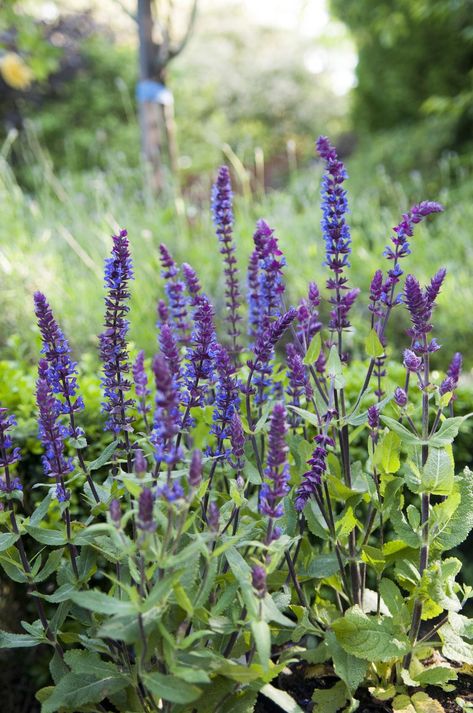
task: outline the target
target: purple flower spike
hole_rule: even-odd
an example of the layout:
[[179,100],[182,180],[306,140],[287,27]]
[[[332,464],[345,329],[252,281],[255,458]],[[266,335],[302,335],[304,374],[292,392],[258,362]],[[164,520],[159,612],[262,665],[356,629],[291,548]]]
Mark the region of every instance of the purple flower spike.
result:
[[[301,356],[293,344],[289,343],[286,347],[287,365],[287,372],[289,383],[286,392],[289,398],[290,405],[297,407],[301,407],[301,400],[304,396],[309,400],[312,396],[312,390],[304,364]],[[297,413],[291,411],[290,418],[291,426],[296,427],[300,424],[300,418]]]
[[249,360],[248,367],[255,369],[258,364],[268,362],[272,357],[274,349],[297,315],[297,310],[291,307],[286,313],[273,322],[272,322],[267,331],[263,332],[259,337],[254,349],[255,361]]
[[125,399],[125,393],[132,387],[127,375],[130,369],[126,336],[129,328],[129,323],[125,316],[129,311],[128,301],[130,297],[128,283],[133,277],[132,264],[126,230],[121,230],[118,236],[112,236],[113,241],[112,256],[105,261],[105,284],[108,290],[105,300],[106,309],[105,316],[105,330],[100,336],[100,355],[103,365],[102,385],[104,389],[105,400],[102,404],[102,410],[109,415],[105,427],[115,434],[132,431],[131,418],[127,414],[127,409],[134,405],[133,399]]
[[[182,400],[188,409],[198,406],[203,406],[208,386],[208,381],[213,377],[214,365],[213,353],[216,342],[215,330],[213,321],[214,315],[214,310],[207,298],[203,297],[201,302],[195,313],[195,326],[190,344],[187,351],[187,363],[184,372],[185,389],[182,394]],[[182,426],[187,427],[191,423],[187,423]]]
[[156,523],[154,522],[153,515],[154,497],[152,491],[148,488],[144,488],[140,494],[138,504],[138,512],[137,525],[140,530],[148,532],[154,532],[156,529]]
[[202,454],[200,450],[197,449],[192,452],[192,455],[189,470],[189,485],[194,488],[197,488],[200,484],[202,480]]
[[460,378],[462,367],[462,354],[459,352],[455,353],[449,366],[447,371],[447,375],[452,379],[455,385],[455,389],[457,386]]
[[411,318],[412,326],[408,331],[413,340],[413,350],[418,354],[422,354],[427,351],[432,352],[437,351],[440,347],[434,338],[429,345],[425,337],[432,329],[431,318],[436,299],[440,291],[441,286],[445,277],[446,272],[443,268],[433,277],[429,286],[422,290],[416,278],[412,275],[407,275],[405,284],[404,295],[405,302]]
[[220,251],[223,257],[226,289],[225,288],[228,328],[228,335],[232,343],[231,354],[233,358],[242,349],[238,344],[238,337],[240,336],[239,323],[241,319],[239,312],[241,301],[237,263],[235,255],[235,247],[233,239],[233,225],[234,221],[232,203],[232,190],[229,169],[225,166],[221,166],[218,173],[217,180],[212,189],[212,210],[214,223],[216,227],[216,233],[221,245]]
[[266,572],[265,568],[259,565],[254,565],[251,572],[252,576],[252,585],[258,598],[262,599],[265,597],[267,589],[266,584]]
[[315,437],[316,447],[309,462],[310,470],[305,473],[303,477],[304,479],[296,492],[295,508],[298,512],[302,511],[309,499],[315,495],[317,488],[320,484],[327,469],[327,463],[328,447],[334,447],[334,441],[327,435],[320,434]]
[[298,324],[298,335],[300,340],[308,347],[312,339],[323,328],[319,318],[320,293],[317,284],[312,281],[309,286],[307,299],[302,299],[299,304],[297,314]]
[[159,247],[161,264],[163,269],[161,273],[166,282],[165,289],[169,304],[170,315],[172,324],[176,332],[176,335],[180,342],[186,344],[189,340],[189,327],[184,283],[178,279],[179,270],[168,249],[163,243]]
[[172,468],[181,458],[181,454],[174,446],[174,439],[181,427],[181,421],[178,396],[172,376],[166,359],[161,355],[156,355],[153,361],[153,369],[156,387],[156,405],[151,441],[155,448],[155,456],[158,464],[164,461]]
[[159,337],[159,341],[161,352],[167,363],[177,386],[180,378],[181,360],[179,352],[172,329],[168,324],[164,324],[161,329]]
[[142,349],[138,354],[132,368],[136,395],[138,398],[138,410],[142,415],[146,415],[150,410],[150,409],[147,403],[147,398],[151,392],[148,388],[148,378],[144,366],[144,361],[145,355]]
[[445,393],[453,392],[455,388],[455,386],[454,382],[452,378],[447,376],[442,382],[439,388],[439,392],[442,397]]
[[380,420],[379,419],[379,408],[375,405],[368,407],[368,425],[372,431],[376,431],[379,427]]
[[5,479],[0,478],[0,491],[7,493],[17,490],[23,490],[20,480],[16,477],[12,479],[10,475],[10,467],[21,459],[21,453],[18,447],[13,448],[12,440],[10,432],[11,428],[16,425],[16,421],[13,415],[8,415],[8,411],[5,407],[0,407],[0,468],[3,468],[5,472]]
[[134,456],[133,468],[134,472],[138,475],[144,475],[147,471],[147,462],[142,450],[136,448]]
[[[35,312],[42,337],[42,351],[48,363],[48,380],[54,394],[59,396],[58,403],[61,413],[68,414],[74,424],[74,414],[83,409],[84,404],[81,396],[76,396],[78,388],[77,383],[77,363],[71,360],[70,356],[71,352],[68,342],[58,325],[45,296],[40,292],[35,292],[34,297]],[[75,426],[70,428],[70,435],[77,439],[83,434],[83,430]]]
[[260,305],[259,282],[259,258],[258,251],[255,249],[250,256],[247,275],[248,297],[249,312],[248,319],[249,328],[248,333],[250,337],[254,338],[258,337],[260,317]]
[[158,489],[158,495],[164,499],[169,503],[172,503],[184,497],[184,491],[180,483],[176,481],[167,483],[163,486]]
[[245,435],[239,414],[235,411],[232,416],[230,427],[230,437],[232,456],[232,465],[239,474],[243,469],[245,462],[244,445],[245,447]]
[[228,352],[220,344],[216,344],[212,353],[218,377],[217,380],[213,410],[212,423],[210,432],[215,435],[218,441],[222,441],[230,436],[231,426],[231,421],[233,414],[239,410],[240,404],[239,390],[241,386],[235,375],[235,368]]
[[58,500],[62,502],[69,499],[69,493],[64,489],[63,478],[73,471],[72,459],[64,456],[65,447],[63,442],[69,431],[59,421],[59,409],[58,404],[52,393],[50,385],[47,379],[48,369],[48,362],[42,358],[39,362],[36,396],[38,411],[39,436],[45,452],[42,458],[44,474],[56,479],[56,493]]
[[403,388],[397,386],[394,392],[394,400],[397,405],[402,408],[404,408],[407,404],[408,400],[406,392]]
[[422,358],[417,356],[412,350],[406,349],[404,352],[403,364],[408,371],[415,373],[419,372],[422,366]]
[[283,514],[283,506],[281,500],[289,491],[289,467],[287,461],[288,446],[285,441],[287,430],[286,410],[283,403],[277,403],[273,409],[270,422],[268,448],[267,466],[265,472],[266,481],[261,487],[259,508],[261,513],[271,518],[280,518]]
[[325,162],[326,170],[322,182],[322,208],[323,216],[321,224],[323,236],[326,244],[326,264],[333,275],[327,281],[327,287],[334,295],[329,299],[332,306],[330,316],[329,329],[339,333],[351,326],[347,315],[360,291],[351,289],[348,293],[347,279],[344,275],[344,269],[350,267],[348,258],[351,252],[351,240],[349,228],[345,219],[348,208],[346,193],[342,186],[344,181],[348,178],[344,165],[338,158],[336,150],[326,137],[320,136],[316,144],[318,153]]
[[168,323],[169,321],[169,310],[164,300],[160,299],[157,305],[157,325],[159,328]]
[[182,263],[182,270],[187,290],[191,298],[191,306],[195,307],[200,304],[201,298],[201,285],[198,277],[194,269],[187,263]]

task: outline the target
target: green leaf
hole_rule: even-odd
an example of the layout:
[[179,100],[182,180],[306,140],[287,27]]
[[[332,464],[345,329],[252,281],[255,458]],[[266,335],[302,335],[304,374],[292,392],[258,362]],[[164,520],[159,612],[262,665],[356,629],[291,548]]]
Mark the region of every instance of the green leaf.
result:
[[448,682],[448,681],[457,679],[457,673],[453,668],[446,666],[430,666],[425,668],[414,676],[414,679],[423,685],[440,685]]
[[452,492],[444,503],[434,506],[434,511],[439,509],[443,506],[448,507],[450,499],[454,499],[454,506],[458,500],[458,495],[460,495],[460,503],[451,516],[438,533],[433,533],[433,537],[435,544],[443,549],[447,550],[457,546],[463,542],[467,537],[473,526],[473,474],[467,467],[463,472],[455,477]]
[[368,335],[365,340],[365,350],[369,357],[374,358],[380,357],[384,355],[385,350],[381,342],[375,329],[371,329],[370,333]]
[[392,418],[385,416],[381,416],[381,419],[389,429],[397,434],[405,445],[417,445],[423,443],[417,436],[396,420]]
[[316,689],[313,694],[312,700],[315,704],[313,711],[315,713],[336,713],[343,707],[350,697],[348,693],[346,685],[343,681],[338,681],[332,688],[326,689]]
[[42,599],[43,598],[50,602],[54,603],[58,603],[70,600],[72,592],[76,591],[75,586],[69,583],[60,586],[53,594],[49,595],[42,595]]
[[414,705],[416,713],[445,713],[445,710],[439,701],[430,697],[427,693],[423,692],[416,692],[410,697]]
[[261,665],[267,670],[271,653],[271,634],[269,626],[267,622],[262,620],[251,620],[251,629]]
[[64,653],[64,660],[70,668],[73,673],[90,675],[98,679],[104,679],[111,675],[120,675],[120,671],[115,663],[103,661],[97,653],[90,651],[73,649]]
[[64,707],[72,709],[74,711],[88,703],[98,703],[108,696],[127,687],[128,683],[126,678],[122,676],[111,676],[98,680],[94,676],[87,674],[68,673],[64,676],[53,690],[52,694],[45,700],[42,706],[41,713],[55,713],[60,709]]
[[188,683],[172,675],[168,675],[157,672],[152,673],[146,673],[141,676],[144,684],[152,693],[160,698],[173,703],[184,704],[190,703],[198,699],[202,692],[202,690],[196,686]]
[[65,533],[61,531],[47,529],[30,525],[26,525],[25,528],[30,535],[38,542],[42,544],[59,547],[64,545],[67,541]]
[[88,464],[88,468],[89,472],[95,471],[101,468],[110,461],[117,447],[119,442],[118,440],[115,440],[107,446],[97,459]]
[[450,622],[439,628],[439,634],[443,643],[442,652],[445,657],[450,660],[471,665],[473,665],[473,645],[466,641],[464,639],[461,634],[454,630]]
[[276,688],[270,684],[266,684],[261,690],[260,693],[277,705],[286,713],[303,713],[303,711],[292,697],[286,692]]
[[387,661],[400,658],[410,651],[410,641],[400,628],[395,625],[392,617],[384,617],[365,614],[357,605],[346,611],[344,616],[333,622],[332,627],[339,643],[345,651],[357,657],[371,661]]
[[302,417],[303,420],[318,428],[320,425],[319,421],[316,415],[304,409],[295,406],[287,405],[287,408],[295,412]]
[[307,577],[321,579],[332,576],[338,572],[340,568],[337,557],[335,553],[331,553],[327,554],[320,554],[322,555],[315,554],[306,567],[302,574],[303,577]]
[[454,476],[454,467],[452,458],[445,448],[440,448],[430,447],[427,460],[422,471],[421,482],[421,487],[424,492],[428,492],[437,495],[449,495],[452,489]]
[[368,666],[368,662],[352,655],[348,653],[341,647],[336,638],[334,632],[328,631],[326,635],[326,640],[329,646],[335,672],[340,679],[344,682],[352,695],[354,694],[364,679]]
[[391,579],[383,578],[379,585],[379,590],[383,601],[390,613],[394,617],[398,617],[402,620],[403,613],[407,613],[404,601],[404,598],[399,588]]
[[6,532],[0,534],[0,552],[6,550],[14,544],[20,536],[14,533],[10,533]]
[[429,439],[430,445],[439,448],[451,444],[457,435],[461,425],[465,420],[471,416],[471,414],[465,415],[467,416],[448,418],[443,421],[438,431]]
[[320,354],[322,346],[321,335],[319,333],[313,336],[305,356],[303,360],[303,364],[307,366],[311,366],[318,358]]
[[373,461],[374,465],[378,466],[384,473],[393,474],[399,470],[401,464],[400,459],[401,440],[398,434],[392,430],[385,434],[381,441],[377,445],[374,454]]
[[335,528],[336,530],[337,537],[341,539],[347,537],[359,523],[355,516],[352,506],[349,506],[343,516],[337,520]]
[[340,389],[344,388],[346,381],[343,375],[343,366],[336,346],[332,344],[326,366],[326,372],[329,379],[333,379],[335,388]]
[[38,645],[44,642],[44,637],[39,638],[31,635],[23,634],[17,634],[4,631],[0,631],[0,648],[27,648]]
[[113,615],[117,614],[122,615],[136,613],[136,607],[130,602],[122,601],[97,590],[91,590],[87,591],[76,591],[71,594],[70,599],[76,604],[84,608],[92,611],[98,613]]

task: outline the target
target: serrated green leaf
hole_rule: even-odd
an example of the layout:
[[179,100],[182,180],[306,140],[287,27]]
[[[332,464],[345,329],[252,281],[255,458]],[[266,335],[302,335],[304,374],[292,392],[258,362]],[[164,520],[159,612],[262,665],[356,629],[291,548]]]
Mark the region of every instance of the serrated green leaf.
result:
[[458,495],[460,495],[460,502],[449,519],[443,526],[441,531],[437,534],[433,533],[433,539],[435,544],[443,549],[448,550],[461,544],[467,537],[473,526],[473,474],[467,467],[463,472],[455,477],[452,493],[448,496],[446,501],[434,507],[437,509],[448,504],[451,498],[454,498],[454,505],[458,500]]
[[0,649],[5,648],[27,648],[44,643],[44,636],[39,637],[27,634],[17,634],[4,631],[0,631]]
[[367,661],[354,656],[348,653],[341,647],[336,638],[334,632],[328,631],[326,637],[332,659],[335,672],[340,679],[344,682],[352,695],[354,694],[364,679],[368,665]]
[[98,679],[106,678],[111,675],[120,675],[120,672],[116,664],[102,660],[99,655],[95,652],[77,649],[73,649],[65,652],[64,659],[70,669],[73,673],[90,675]]
[[63,546],[67,541],[65,533],[61,531],[53,530],[30,525],[26,525],[25,528],[30,535],[39,543],[52,546]]
[[337,557],[335,553],[331,553],[327,554],[315,554],[307,565],[302,574],[303,577],[307,577],[321,579],[332,576],[339,571],[340,567]]
[[320,332],[312,337],[310,344],[308,348],[305,356],[303,360],[303,365],[310,366],[316,362],[320,354],[322,347],[322,342]]
[[473,665],[473,645],[466,641],[464,639],[460,634],[455,631],[450,623],[448,623],[439,628],[439,634],[443,644],[442,651],[443,655],[449,660],[466,664]]
[[332,627],[339,643],[345,651],[357,657],[371,661],[387,661],[400,658],[410,651],[410,641],[400,628],[395,625],[392,618],[365,614],[357,605],[346,611],[344,616],[333,622]]
[[98,680],[93,676],[84,674],[68,673],[60,681],[58,685],[54,687],[52,694],[44,701],[41,709],[42,713],[55,713],[62,708],[68,708],[74,711],[88,703],[97,703],[101,701],[109,695],[125,688],[128,684],[127,679],[122,676],[111,676]]
[[449,495],[452,489],[454,476],[454,465],[450,454],[443,448],[430,447],[427,460],[422,470],[421,481],[421,487],[424,492],[428,492],[437,495]]
[[365,340],[365,349],[368,356],[372,358],[377,358],[383,356],[385,350],[383,346],[375,329],[371,329],[370,333],[368,335]]

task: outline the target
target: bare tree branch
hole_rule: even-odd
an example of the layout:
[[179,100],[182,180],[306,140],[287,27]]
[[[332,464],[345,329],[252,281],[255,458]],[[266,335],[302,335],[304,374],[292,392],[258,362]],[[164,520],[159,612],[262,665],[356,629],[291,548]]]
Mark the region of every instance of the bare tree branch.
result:
[[173,59],[181,53],[187,44],[194,28],[197,15],[197,10],[198,0],[194,0],[193,5],[191,10],[187,27],[186,31],[182,39],[179,44],[169,50],[169,61]]

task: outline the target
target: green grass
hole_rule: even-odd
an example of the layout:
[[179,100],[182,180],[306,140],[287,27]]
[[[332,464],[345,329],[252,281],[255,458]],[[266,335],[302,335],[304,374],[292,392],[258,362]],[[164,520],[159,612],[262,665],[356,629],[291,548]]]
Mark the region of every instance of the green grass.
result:
[[[0,225],[0,271],[2,286],[0,321],[3,348],[32,356],[37,353],[38,343],[32,308],[32,294],[37,288],[45,292],[75,348],[88,351],[96,349],[96,334],[100,332],[103,308],[102,264],[110,248],[110,234],[119,227],[127,227],[131,239],[136,276],[132,301],[132,340],[150,352],[154,349],[155,304],[162,291],[158,253],[159,242],[165,242],[178,261],[187,260],[197,269],[205,289],[215,300],[217,315],[222,314],[223,292],[221,266],[208,205],[210,179],[205,178],[183,198],[170,194],[158,202],[151,197],[139,169],[130,169],[115,156],[108,170],[54,176],[46,157],[37,149],[37,165],[31,169],[36,188],[33,195],[21,189],[6,161],[0,159],[0,198],[3,216]],[[349,183],[353,248],[351,282],[364,289],[354,316],[353,345],[361,344],[367,328],[367,288],[375,268],[388,266],[382,255],[392,227],[411,203],[423,199],[441,199],[447,211],[417,228],[412,244],[413,252],[404,267],[425,281],[443,264],[450,271],[435,316],[437,338],[445,347],[436,359],[442,366],[455,349],[467,350],[473,311],[473,289],[471,282],[473,204],[471,200],[473,185],[471,167],[460,166],[455,158],[444,159],[427,178],[411,173],[402,184],[389,178],[384,171],[365,164],[361,155],[355,156],[350,166],[353,176]],[[286,271],[290,301],[301,298],[310,279],[324,286],[323,243],[320,232],[319,167],[314,165],[294,176],[287,190],[270,192],[264,196],[252,196],[238,186],[235,233],[243,283],[256,218],[264,217],[277,232],[288,263]],[[392,354],[396,359],[408,338],[399,339]],[[400,333],[405,325],[400,317],[394,326]],[[473,365],[467,352],[467,364]]]

